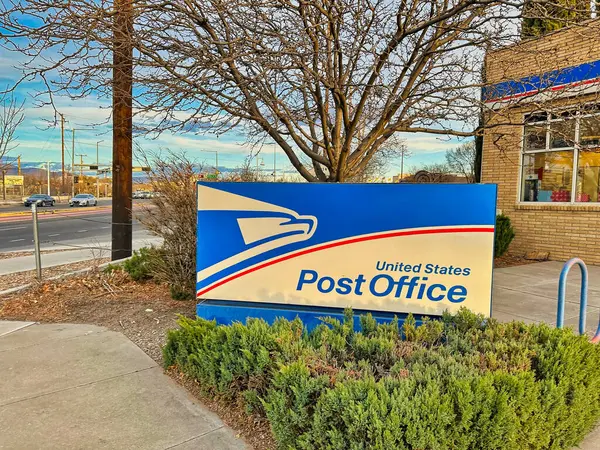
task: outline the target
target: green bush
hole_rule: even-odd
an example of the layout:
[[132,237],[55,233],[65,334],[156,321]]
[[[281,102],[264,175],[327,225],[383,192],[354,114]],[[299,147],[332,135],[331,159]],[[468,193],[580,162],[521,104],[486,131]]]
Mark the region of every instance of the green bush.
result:
[[152,248],[144,247],[136,251],[134,251],[132,256],[123,263],[123,268],[131,277],[135,281],[140,281],[152,278],[152,270],[153,258],[157,257],[156,253]]
[[495,239],[494,248],[494,256],[499,257],[503,255],[508,249],[510,244],[515,237],[515,233],[513,228],[511,224],[510,218],[504,215],[498,215],[496,219]]
[[194,291],[189,289],[188,287],[183,288],[178,284],[171,284],[169,287],[171,298],[175,300],[190,300],[194,298]]
[[111,274],[115,272],[123,270],[123,267],[119,264],[114,264],[110,263],[104,267],[103,272],[103,273],[107,274]]
[[441,321],[426,321],[419,327],[411,316],[400,327],[397,320],[387,324],[379,324],[369,315],[361,317],[361,332],[354,331],[351,311],[344,321],[328,318],[317,329],[307,332],[300,321],[277,320],[272,326],[260,319],[249,319],[246,325],[219,326],[203,319],[180,318],[180,329],[170,331],[164,351],[165,366],[175,366],[200,382],[205,389],[232,399],[244,399],[248,411],[267,417],[279,448],[291,449],[566,449],[578,444],[600,417],[600,348],[569,330],[557,330],[543,324],[527,325],[518,322],[502,324],[463,310],[455,315],[445,315]]

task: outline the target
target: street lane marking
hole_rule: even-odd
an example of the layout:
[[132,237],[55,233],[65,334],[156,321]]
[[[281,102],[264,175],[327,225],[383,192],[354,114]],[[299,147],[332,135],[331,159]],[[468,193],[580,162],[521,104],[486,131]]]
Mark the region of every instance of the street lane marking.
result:
[[0,228],[0,231],[5,231],[12,230],[23,229],[27,228],[25,226],[22,226],[18,227],[12,227],[4,228]]
[[61,235],[59,234],[51,234],[47,236],[52,237],[53,237]]
[[101,227],[101,229],[107,229],[112,227],[110,226],[103,226],[105,227]]
[[23,241],[26,239],[16,239],[14,240],[9,241],[11,242],[16,242]]
[[89,230],[78,230],[78,233],[86,232]]

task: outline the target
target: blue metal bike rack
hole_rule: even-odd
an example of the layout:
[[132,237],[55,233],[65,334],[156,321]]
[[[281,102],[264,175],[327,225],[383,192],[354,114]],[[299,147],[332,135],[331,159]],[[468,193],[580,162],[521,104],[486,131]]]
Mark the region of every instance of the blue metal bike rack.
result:
[[[580,335],[585,334],[586,324],[586,315],[588,287],[588,272],[587,267],[583,261],[579,258],[572,258],[564,264],[559,280],[558,297],[557,328],[562,328],[564,324],[564,312],[565,306],[566,284],[567,276],[570,270],[575,264],[579,265],[581,272],[580,304],[579,323],[579,331]],[[595,343],[600,342],[600,322],[594,336],[591,341]]]

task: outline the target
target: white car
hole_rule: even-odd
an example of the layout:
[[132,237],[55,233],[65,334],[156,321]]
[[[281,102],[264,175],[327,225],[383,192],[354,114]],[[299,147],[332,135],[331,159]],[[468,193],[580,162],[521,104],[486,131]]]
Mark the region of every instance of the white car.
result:
[[70,207],[79,206],[96,206],[98,202],[96,198],[91,194],[79,194],[74,197],[70,199],[69,204]]

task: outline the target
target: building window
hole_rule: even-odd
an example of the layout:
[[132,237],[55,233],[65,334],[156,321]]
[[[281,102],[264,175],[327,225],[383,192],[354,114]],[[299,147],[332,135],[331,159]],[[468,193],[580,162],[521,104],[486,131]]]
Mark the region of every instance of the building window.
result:
[[559,203],[592,202],[600,202],[600,113],[596,110],[588,110],[578,111],[565,111],[558,114],[537,113],[527,116],[524,130],[521,187],[520,200],[524,202],[555,202]]

